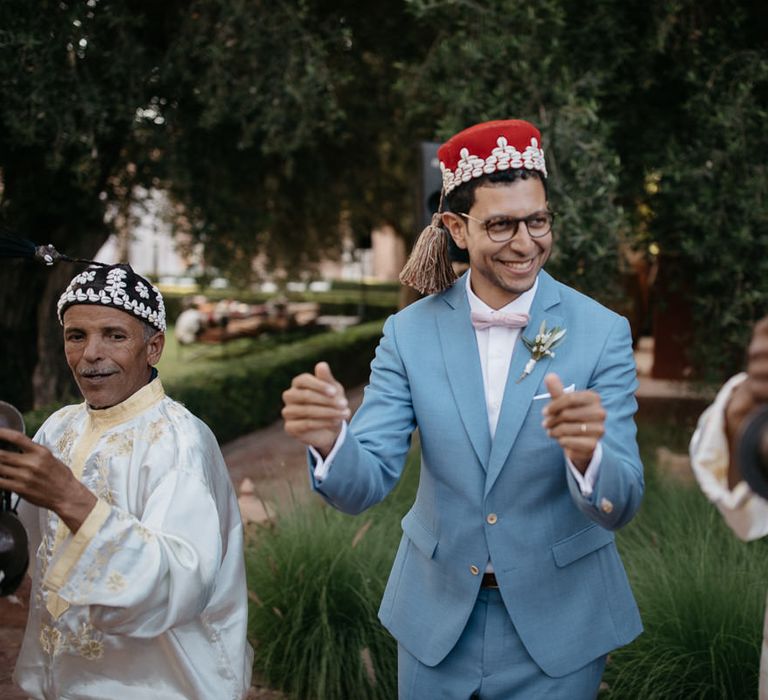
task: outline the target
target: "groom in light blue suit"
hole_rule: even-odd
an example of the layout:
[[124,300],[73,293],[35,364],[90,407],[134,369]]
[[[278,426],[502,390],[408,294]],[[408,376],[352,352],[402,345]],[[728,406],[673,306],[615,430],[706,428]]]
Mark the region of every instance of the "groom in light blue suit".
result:
[[[349,411],[343,389],[325,363],[294,379],[282,409],[287,432],[310,446],[313,486],[334,508],[356,514],[384,499],[400,477],[414,430],[418,427],[421,451],[420,480],[416,500],[402,522],[403,534],[380,609],[380,620],[398,641],[400,699],[583,700],[596,697],[607,653],[635,638],[643,629],[612,534],[634,516],[643,495],[643,479],[634,426],[636,374],[627,320],[556,280],[542,269],[551,252],[553,218],[546,197],[546,168],[539,131],[526,121],[507,120],[479,124],[454,136],[438,150],[449,211],[439,213],[421,237],[401,278],[430,295],[387,319],[361,407],[347,427]],[[447,261],[446,235],[469,254],[470,271],[454,282]]]

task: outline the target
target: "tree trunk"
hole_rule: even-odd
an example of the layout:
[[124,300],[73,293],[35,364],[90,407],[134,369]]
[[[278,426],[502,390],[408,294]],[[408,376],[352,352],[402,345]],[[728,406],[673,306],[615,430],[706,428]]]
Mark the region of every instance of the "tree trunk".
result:
[[18,260],[2,260],[0,265],[0,398],[14,405],[22,412],[33,407],[34,397],[31,379],[37,359],[36,346],[37,324],[37,303],[45,276],[29,262]]
[[61,294],[75,274],[83,269],[82,265],[60,263],[50,271],[41,294],[37,310],[37,361],[32,378],[35,408],[41,407],[72,399],[80,395],[65,359],[62,330],[57,317],[57,303]]
[[[65,361],[61,328],[56,315],[56,305],[59,297],[72,277],[86,267],[81,264],[59,262],[52,267],[45,267],[30,260],[0,259],[0,399],[10,402],[22,411],[68,401],[80,395]],[[106,228],[75,234],[56,236],[56,240],[68,240],[72,242],[70,248],[54,243],[60,251],[74,257],[92,256],[107,238]],[[46,233],[32,240],[49,242]]]
[[665,254],[659,257],[659,266],[655,286],[655,302],[653,314],[654,358],[651,377],[661,379],[692,379],[693,369],[689,352],[693,339],[693,330],[692,307],[690,299],[690,287],[678,258],[672,255]]

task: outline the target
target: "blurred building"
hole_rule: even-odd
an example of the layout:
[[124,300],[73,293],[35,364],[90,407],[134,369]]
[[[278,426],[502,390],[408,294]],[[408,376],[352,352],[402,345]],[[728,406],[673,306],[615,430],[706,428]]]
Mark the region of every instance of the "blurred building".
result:
[[[128,262],[140,274],[161,280],[183,280],[191,283],[204,266],[204,251],[201,244],[194,244],[183,234],[174,235],[170,214],[171,204],[162,189],[139,192],[140,201],[132,203],[127,212],[111,211],[109,215],[119,233],[111,235],[93,259],[106,263]],[[355,248],[351,236],[345,237],[340,260],[329,260],[319,263],[319,273],[322,279],[334,279],[380,281],[396,281],[406,258],[405,243],[391,227],[382,227],[371,232],[371,248]],[[262,270],[265,277],[270,276],[262,263],[255,263],[255,268]],[[226,271],[222,270],[221,275],[226,278]]]

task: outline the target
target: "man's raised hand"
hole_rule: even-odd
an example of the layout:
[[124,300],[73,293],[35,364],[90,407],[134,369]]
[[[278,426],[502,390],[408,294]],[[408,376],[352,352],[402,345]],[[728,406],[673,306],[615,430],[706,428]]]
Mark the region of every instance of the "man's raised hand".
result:
[[567,456],[578,470],[584,473],[592,458],[598,442],[605,432],[605,411],[601,404],[599,395],[592,391],[577,391],[565,393],[560,379],[555,373],[549,373],[544,380],[552,400],[544,409],[544,426],[549,436],[557,440]]
[[56,512],[73,534],[77,531],[97,502],[96,496],[76,478],[70,469],[53,455],[46,447],[37,444],[20,432],[5,428],[0,428],[0,440],[10,444],[17,448],[19,452],[0,450],[0,488],[15,492],[32,504]]
[[349,418],[351,414],[343,386],[333,376],[327,362],[319,362],[314,369],[314,374],[304,373],[294,378],[290,388],[283,393],[284,406],[282,412],[286,432],[306,445],[314,447],[324,458],[331,451],[341,430],[343,421]]

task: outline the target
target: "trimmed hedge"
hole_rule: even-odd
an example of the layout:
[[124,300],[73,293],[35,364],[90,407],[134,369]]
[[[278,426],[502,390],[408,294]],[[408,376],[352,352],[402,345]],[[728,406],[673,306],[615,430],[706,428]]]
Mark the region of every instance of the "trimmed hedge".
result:
[[[383,319],[350,328],[342,332],[324,332],[299,341],[279,346],[269,352],[236,358],[202,374],[175,381],[162,381],[167,394],[184,405],[210,427],[221,444],[269,424],[279,418],[282,406],[282,392],[288,388],[293,377],[301,372],[312,371],[317,362],[324,360],[329,363],[336,378],[346,386],[357,385],[366,381],[369,374],[369,366],[382,331]],[[61,406],[55,405],[24,413],[27,434],[33,435],[48,416]]]
[[381,334],[383,321],[379,320],[351,328],[341,333],[331,332],[323,333],[298,342],[278,347],[273,353],[242,357],[204,375],[186,379],[182,382],[165,384],[166,393],[183,404],[210,427],[220,442],[225,442],[271,423],[280,417],[283,391],[289,387],[293,377],[302,372],[312,371],[317,361],[328,361],[336,378],[346,386],[359,384],[367,380],[373,355]]
[[[320,304],[320,313],[326,315],[362,315],[364,321],[382,318],[397,311],[399,300],[397,289],[383,288],[379,286],[366,286],[361,288],[359,284],[357,287],[347,287],[326,292],[287,292],[285,296],[289,301],[316,302]],[[239,301],[250,304],[262,304],[277,296],[273,293],[227,290],[206,290],[205,295],[210,301],[235,298]],[[168,319],[175,320],[183,309],[183,300],[197,293],[183,293],[167,291],[163,295]]]

